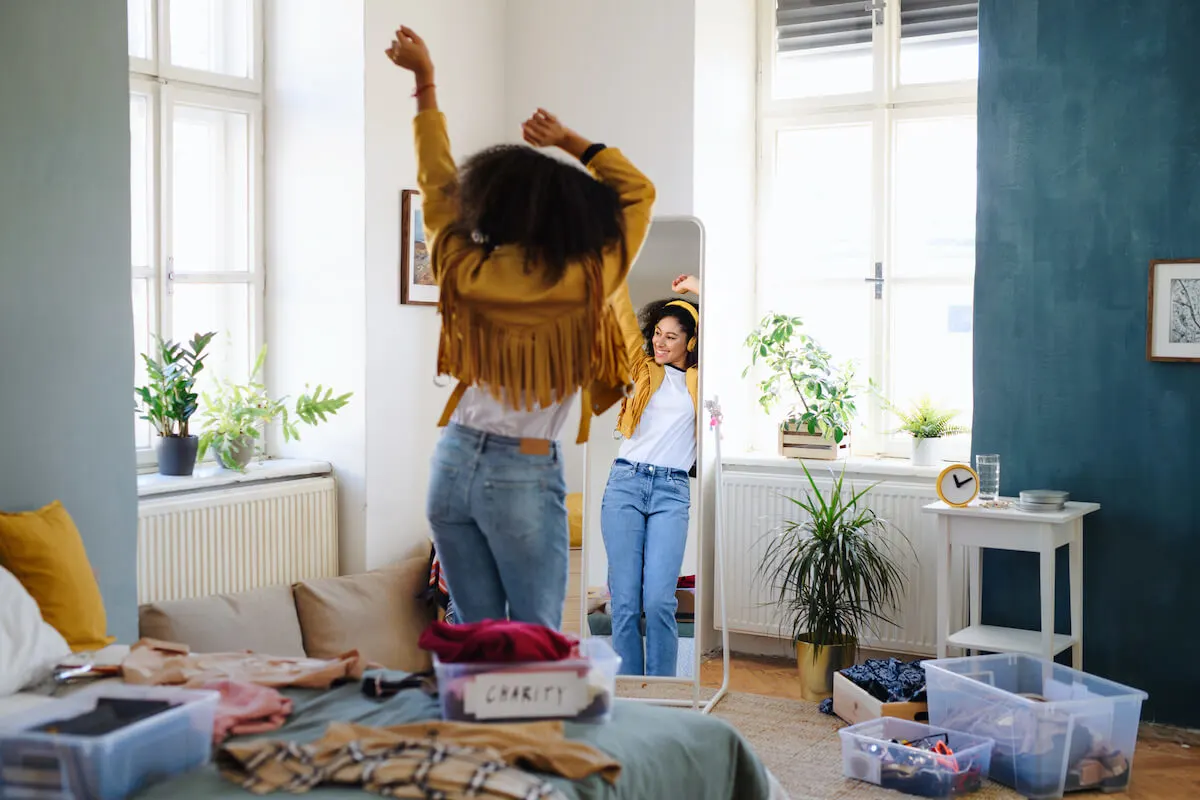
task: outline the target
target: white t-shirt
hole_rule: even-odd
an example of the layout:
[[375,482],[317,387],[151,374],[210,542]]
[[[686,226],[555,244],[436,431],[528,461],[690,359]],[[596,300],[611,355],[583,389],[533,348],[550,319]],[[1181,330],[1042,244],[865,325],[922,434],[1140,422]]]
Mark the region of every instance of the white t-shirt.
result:
[[471,385],[464,394],[451,417],[451,422],[482,432],[506,437],[557,440],[574,404],[577,392],[571,394],[564,401],[530,411],[516,409],[495,399],[487,390]]
[[622,443],[618,457],[632,462],[689,471],[696,460],[696,407],[688,390],[686,372],[673,366],[666,366],[663,382],[647,403],[633,436]]

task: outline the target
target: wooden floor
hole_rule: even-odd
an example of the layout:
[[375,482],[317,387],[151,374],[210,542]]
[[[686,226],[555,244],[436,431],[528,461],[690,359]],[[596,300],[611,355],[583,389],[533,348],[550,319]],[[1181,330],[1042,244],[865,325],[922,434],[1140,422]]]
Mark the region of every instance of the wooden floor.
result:
[[[1144,725],[1135,756],[1132,786],[1127,794],[1080,793],[1068,795],[1068,799],[1092,797],[1127,798],[1134,800],[1182,800],[1186,798],[1200,798],[1200,733],[1185,731],[1157,725]],[[800,700],[794,660],[734,656],[731,660],[730,691],[756,694]],[[703,663],[701,673],[704,686],[720,687],[722,663],[719,658]]]

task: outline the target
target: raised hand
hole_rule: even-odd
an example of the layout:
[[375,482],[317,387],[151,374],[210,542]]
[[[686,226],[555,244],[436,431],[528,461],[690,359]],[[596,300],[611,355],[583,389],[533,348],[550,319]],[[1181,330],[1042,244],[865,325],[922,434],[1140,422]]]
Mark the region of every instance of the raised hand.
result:
[[432,60],[428,48],[422,39],[410,28],[402,26],[395,33],[396,37],[389,48],[385,51],[389,59],[396,65],[413,73],[418,81],[425,82],[432,80],[434,70]]
[[571,133],[554,115],[547,111],[539,108],[533,115],[522,124],[522,133],[526,142],[536,147],[562,146],[567,140]]
[[699,295],[700,291],[699,280],[696,276],[681,274],[672,281],[672,290],[680,294],[686,294],[690,293]]

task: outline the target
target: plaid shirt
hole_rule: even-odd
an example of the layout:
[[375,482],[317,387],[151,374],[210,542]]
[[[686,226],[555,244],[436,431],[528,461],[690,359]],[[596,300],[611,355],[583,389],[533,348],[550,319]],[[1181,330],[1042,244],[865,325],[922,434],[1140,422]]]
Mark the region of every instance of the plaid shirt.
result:
[[506,764],[494,749],[462,746],[432,740],[375,741],[362,738],[335,747],[268,741],[226,747],[218,752],[217,763],[225,777],[259,796],[277,791],[301,794],[321,785],[352,785],[385,797],[442,800],[465,797],[505,800],[566,800],[565,796],[548,782]]

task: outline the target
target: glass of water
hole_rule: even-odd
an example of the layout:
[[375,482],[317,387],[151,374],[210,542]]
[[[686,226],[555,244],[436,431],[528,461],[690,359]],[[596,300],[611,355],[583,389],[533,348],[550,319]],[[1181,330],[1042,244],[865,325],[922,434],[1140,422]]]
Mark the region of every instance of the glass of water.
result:
[[978,454],[976,458],[976,471],[979,477],[979,501],[991,501],[997,498],[999,490],[1000,458],[999,454]]

